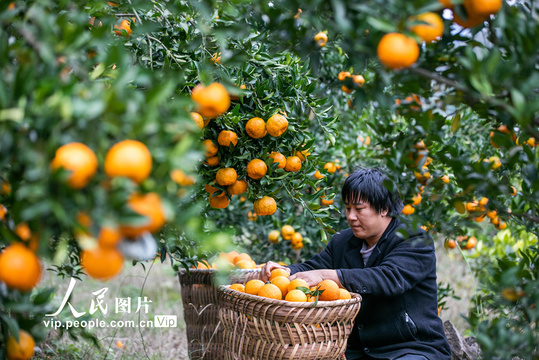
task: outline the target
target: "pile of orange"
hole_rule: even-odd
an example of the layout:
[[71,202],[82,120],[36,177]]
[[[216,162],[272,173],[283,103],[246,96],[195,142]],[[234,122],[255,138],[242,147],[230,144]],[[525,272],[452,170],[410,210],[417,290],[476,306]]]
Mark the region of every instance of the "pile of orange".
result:
[[289,280],[289,272],[283,268],[278,268],[271,271],[270,279],[267,283],[257,279],[251,280],[244,284],[231,284],[230,289],[253,295],[278,300],[283,300],[291,302],[314,302],[318,299],[320,301],[330,301],[351,299],[351,294],[345,289],[341,288],[332,280],[324,280],[315,286],[309,288],[308,284],[305,280],[299,279]]
[[447,239],[445,243],[445,246],[450,249],[456,248],[458,244],[462,250],[469,250],[473,249],[476,245],[477,244],[477,240],[474,236],[468,237],[470,236],[459,236],[455,239],[457,240],[451,239]]
[[192,267],[199,269],[230,269],[234,268],[239,269],[254,269],[262,266],[262,264],[258,265],[256,263],[249,254],[245,253],[239,253],[235,250],[228,252],[223,252],[218,255],[215,260],[211,263],[205,260],[197,261],[197,265]]
[[[482,222],[486,217],[490,219],[490,221],[498,230],[502,230],[506,228],[507,224],[499,218],[496,210],[487,210],[486,206],[488,205],[489,199],[483,196],[480,200],[473,200],[464,204],[464,208],[468,213],[470,218],[477,222]],[[516,188],[512,187],[512,194],[516,194]]]
[[[353,75],[348,71],[341,71],[338,75],[338,80],[342,82],[349,78],[351,78],[355,87],[361,87],[364,85],[365,81],[364,77],[361,75]],[[342,85],[341,89],[346,93],[351,94],[354,90],[354,88],[350,88],[345,85]]]

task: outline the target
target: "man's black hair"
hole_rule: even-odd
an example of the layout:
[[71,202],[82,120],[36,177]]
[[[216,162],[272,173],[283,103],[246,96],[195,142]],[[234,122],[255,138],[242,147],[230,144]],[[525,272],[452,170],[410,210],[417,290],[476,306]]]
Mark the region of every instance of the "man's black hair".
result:
[[368,203],[379,213],[384,210],[388,209],[388,215],[393,217],[397,216],[401,213],[404,206],[396,186],[384,173],[377,168],[365,168],[361,167],[353,172],[346,180],[341,190],[342,198],[345,204],[357,204],[360,202],[364,202]]

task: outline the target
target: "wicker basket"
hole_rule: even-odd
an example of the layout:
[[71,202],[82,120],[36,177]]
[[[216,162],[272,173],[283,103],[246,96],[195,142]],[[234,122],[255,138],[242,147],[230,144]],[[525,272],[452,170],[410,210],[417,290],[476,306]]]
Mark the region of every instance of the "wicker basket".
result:
[[358,294],[352,294],[351,300],[319,301],[316,306],[311,302],[291,302],[264,298],[239,292],[231,289],[227,286],[219,286],[220,308],[219,317],[224,328],[225,360],[256,360],[269,359],[290,360],[307,359],[311,360],[320,359],[338,359],[342,357],[345,351],[348,338],[352,330],[354,320],[360,308],[362,297]]
[[[179,278],[181,286],[181,293],[184,311],[184,318],[186,325],[189,355],[191,359],[201,359],[210,360],[217,359],[222,360],[224,351],[222,336],[223,331],[218,319],[219,307],[219,299],[217,291],[217,287],[214,283],[214,279],[216,275],[216,270],[210,269],[191,269],[187,271],[183,268],[179,273]],[[228,274],[229,283],[243,283],[249,280],[259,278],[260,269],[252,269],[247,270],[234,270]]]

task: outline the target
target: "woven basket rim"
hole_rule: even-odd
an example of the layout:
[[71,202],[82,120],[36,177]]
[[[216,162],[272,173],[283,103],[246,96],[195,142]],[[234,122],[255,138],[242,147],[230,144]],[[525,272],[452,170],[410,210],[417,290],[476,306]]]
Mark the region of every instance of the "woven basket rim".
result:
[[188,272],[203,273],[209,273],[222,271],[221,272],[233,273],[238,272],[238,273],[247,272],[259,272],[260,270],[259,268],[253,269],[232,269],[228,270],[216,269],[190,269],[188,270],[182,267],[179,271],[180,274],[184,274]]
[[361,302],[362,298],[360,294],[350,292],[352,299],[341,300],[327,301],[318,301],[315,307],[315,302],[292,302],[284,300],[280,300],[272,299],[250,294],[245,293],[235,290],[228,288],[232,285],[222,285],[218,287],[218,291],[229,295],[233,295],[243,299],[248,299],[253,301],[267,304],[271,304],[283,306],[294,307],[306,308],[321,307],[334,307],[346,305],[350,305]]

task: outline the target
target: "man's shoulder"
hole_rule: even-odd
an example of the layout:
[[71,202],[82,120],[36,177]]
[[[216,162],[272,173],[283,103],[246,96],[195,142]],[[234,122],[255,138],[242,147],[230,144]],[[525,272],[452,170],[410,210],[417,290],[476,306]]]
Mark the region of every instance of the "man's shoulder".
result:
[[340,231],[334,234],[330,242],[332,246],[337,246],[345,243],[349,240],[354,237],[354,235],[351,228],[349,228]]

